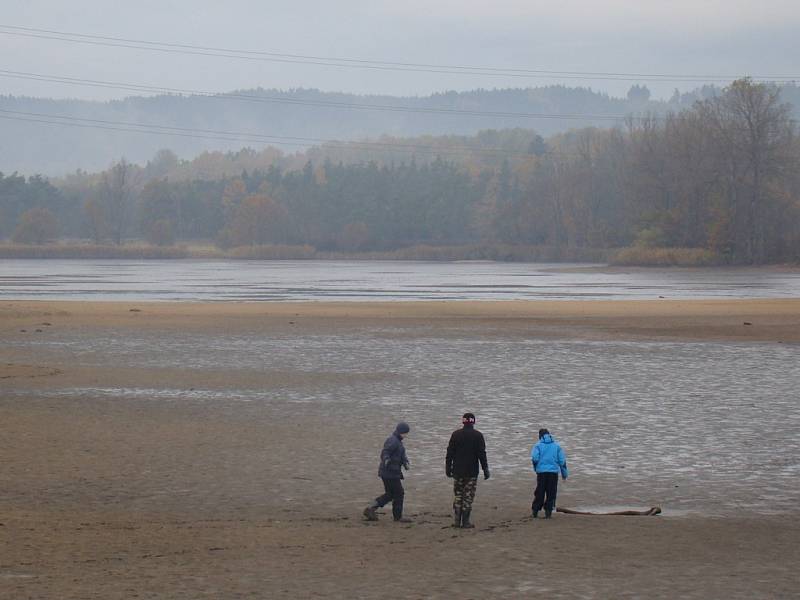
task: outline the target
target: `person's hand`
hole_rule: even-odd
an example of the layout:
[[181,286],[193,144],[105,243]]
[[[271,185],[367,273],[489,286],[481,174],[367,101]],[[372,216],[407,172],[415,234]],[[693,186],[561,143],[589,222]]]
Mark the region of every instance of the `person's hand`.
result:
[[452,478],[453,476],[452,472],[450,470],[446,470],[446,475],[448,478]]
[[567,480],[568,476],[566,474],[562,474],[562,480]]
[[489,470],[484,470],[484,480],[488,480],[490,478],[490,474]]
[[410,470],[410,463],[407,461],[402,465],[405,470]]

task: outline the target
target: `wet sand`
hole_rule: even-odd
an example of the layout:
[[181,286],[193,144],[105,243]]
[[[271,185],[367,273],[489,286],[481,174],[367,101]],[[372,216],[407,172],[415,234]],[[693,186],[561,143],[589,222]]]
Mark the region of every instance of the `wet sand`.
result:
[[[476,530],[458,531],[448,528],[449,481],[423,478],[426,465],[413,466],[406,483],[412,525],[396,525],[384,514],[379,523],[363,523],[359,510],[378,490],[374,457],[392,418],[368,407],[359,412],[320,409],[312,403],[285,404],[110,398],[89,392],[77,399],[54,396],[52,391],[70,387],[211,388],[225,391],[248,387],[301,392],[312,399],[321,390],[367,379],[391,379],[391,373],[347,373],[219,367],[192,372],[174,366],[154,367],[121,363],[114,357],[76,357],[70,339],[105,339],[143,331],[166,338],[187,332],[215,335],[302,336],[370,330],[389,337],[404,335],[410,325],[441,341],[468,334],[480,337],[651,341],[684,339],[759,344],[800,343],[800,300],[737,301],[214,304],[25,302],[0,302],[0,371],[0,598],[269,598],[325,597],[494,598],[546,596],[557,598],[717,598],[790,597],[798,594],[798,511],[782,509],[778,514],[733,513],[722,516],[670,513],[657,517],[558,516],[550,521],[528,519],[530,474],[498,468],[490,482],[480,482],[475,510]],[[579,463],[560,497],[578,506],[583,500]],[[614,494],[612,487],[585,490],[593,499]],[[13,345],[33,339],[49,340],[43,345]],[[415,429],[408,443],[414,461]]]
[[203,330],[210,331],[261,330],[294,327],[341,327],[380,323],[429,323],[441,326],[480,323],[496,329],[521,329],[529,333],[559,337],[648,337],[690,339],[718,339],[752,341],[800,342],[800,299],[755,299],[757,300],[526,301],[343,302],[219,303],[18,301],[0,301],[0,333],[8,335],[22,328],[41,328],[41,322],[57,321],[60,327],[80,328],[89,326]]

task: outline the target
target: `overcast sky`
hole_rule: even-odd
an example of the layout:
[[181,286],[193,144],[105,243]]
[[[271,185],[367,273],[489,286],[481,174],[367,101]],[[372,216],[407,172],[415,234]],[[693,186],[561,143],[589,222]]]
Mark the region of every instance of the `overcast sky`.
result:
[[[693,75],[758,75],[800,78],[800,2],[796,0],[612,0],[483,0],[359,0],[295,1],[245,0],[209,1],[139,0],[135,2],[40,0],[3,0],[0,26],[16,26],[124,38],[246,50],[370,60],[544,70]],[[312,87],[332,91],[423,96],[436,91],[502,87],[524,87],[555,83],[586,86],[622,96],[634,81],[621,81],[386,71],[163,53],[131,48],[116,48],[0,34],[0,69],[84,79],[116,81],[164,87],[219,91],[257,87],[274,88]],[[0,77],[0,94],[108,99],[132,94],[127,92]],[[673,89],[690,90],[695,84],[671,81],[647,84],[657,97],[669,96]]]

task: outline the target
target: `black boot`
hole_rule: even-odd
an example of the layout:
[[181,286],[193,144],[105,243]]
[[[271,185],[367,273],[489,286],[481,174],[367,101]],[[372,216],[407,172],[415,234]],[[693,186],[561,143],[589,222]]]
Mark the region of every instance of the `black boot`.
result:
[[454,508],[454,520],[453,527],[456,528],[460,528],[461,526],[462,517],[462,513],[461,509],[457,508]]
[[377,502],[373,500],[369,506],[364,509],[363,514],[366,520],[371,521],[377,521],[378,517],[376,511],[379,506]]
[[470,521],[470,517],[471,509],[467,510],[464,510],[461,515],[461,528],[474,528],[475,526]]

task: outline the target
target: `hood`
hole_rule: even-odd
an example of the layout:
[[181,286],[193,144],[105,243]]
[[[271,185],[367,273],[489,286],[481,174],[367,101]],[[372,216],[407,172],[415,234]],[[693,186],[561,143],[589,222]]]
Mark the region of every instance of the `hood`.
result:
[[548,433],[543,436],[540,441],[541,442],[549,444],[554,442],[554,440],[551,435],[551,434]]

